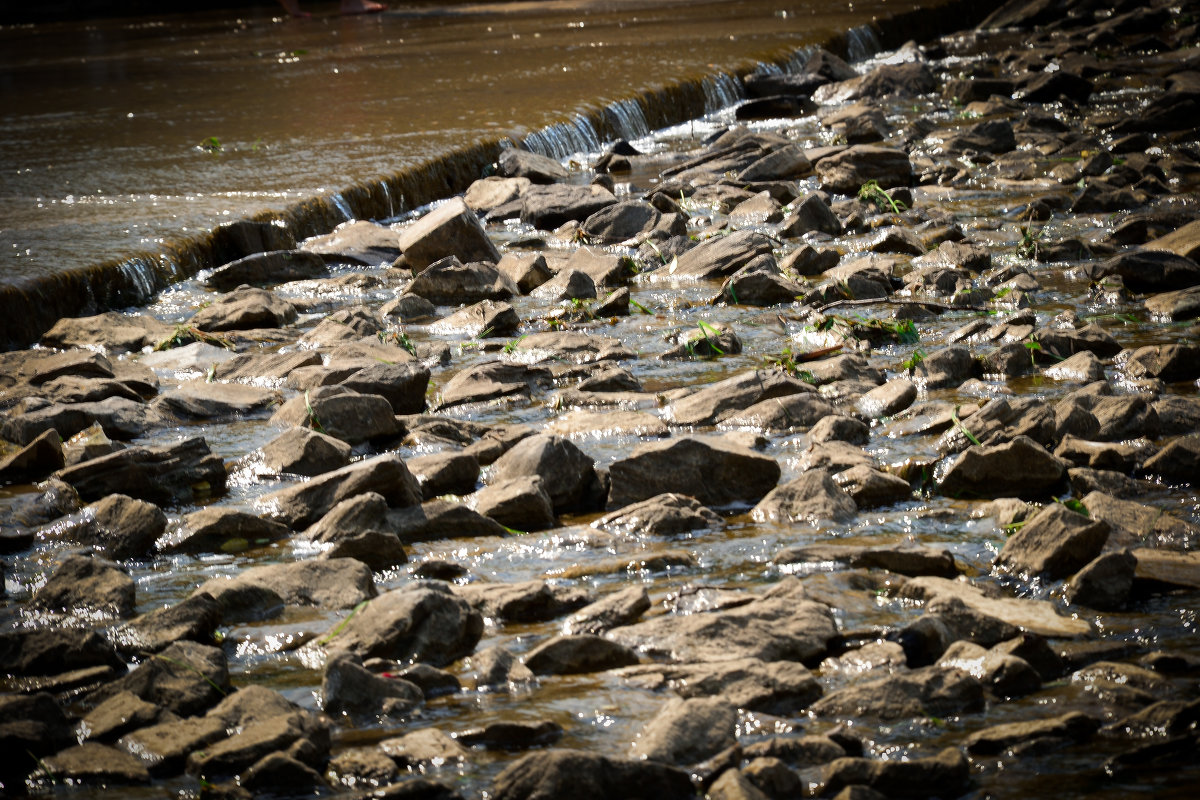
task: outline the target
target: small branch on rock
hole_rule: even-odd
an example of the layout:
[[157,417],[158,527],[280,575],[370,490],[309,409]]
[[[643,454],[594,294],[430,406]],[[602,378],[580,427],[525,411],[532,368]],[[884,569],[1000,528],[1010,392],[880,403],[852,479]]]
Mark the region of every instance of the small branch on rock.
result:
[[867,299],[851,299],[837,300],[824,305],[816,309],[816,313],[822,313],[834,308],[844,306],[860,306],[880,304],[903,306],[919,306],[941,311],[965,311],[986,312],[992,310],[985,307],[970,305],[952,305],[920,300],[910,300],[886,298],[869,298]]

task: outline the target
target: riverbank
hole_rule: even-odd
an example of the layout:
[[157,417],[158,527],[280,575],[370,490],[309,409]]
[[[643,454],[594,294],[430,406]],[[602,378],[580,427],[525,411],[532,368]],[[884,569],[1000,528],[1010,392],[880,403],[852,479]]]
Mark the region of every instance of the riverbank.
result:
[[3,784],[111,797],[135,789],[224,796],[268,794],[422,797],[1003,797],[1190,796],[1196,780],[1200,509],[1197,499],[1197,157],[1195,8],[1152,5],[1102,15],[1016,3],[986,27],[903,46],[854,66],[820,51],[793,73],[749,76],[746,103],[568,162],[513,148],[499,153],[491,176],[388,225],[359,220],[299,242],[286,226],[248,221],[225,232],[242,257],[178,283],[138,313],[60,321],[35,350],[4,353],[5,525],[4,739],[29,759],[6,761]]

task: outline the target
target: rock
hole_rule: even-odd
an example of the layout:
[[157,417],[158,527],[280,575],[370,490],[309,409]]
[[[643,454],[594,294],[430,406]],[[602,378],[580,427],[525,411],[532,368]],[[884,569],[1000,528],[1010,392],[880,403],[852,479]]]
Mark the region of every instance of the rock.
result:
[[763,234],[746,230],[708,239],[677,257],[667,269],[672,276],[683,278],[706,279],[710,280],[731,275],[749,264],[758,257],[772,254],[772,241]]
[[909,482],[886,472],[860,464],[833,475],[834,482],[853,499],[859,509],[871,508],[890,505],[910,499],[913,494],[913,489]]
[[587,604],[590,598],[584,591],[562,586],[553,586],[539,579],[517,583],[505,583],[493,584],[477,583],[459,587],[455,592],[486,618],[505,623],[517,623],[538,622],[553,619],[575,610]]
[[101,558],[79,555],[68,555],[59,562],[44,584],[33,595],[26,605],[29,609],[89,617],[94,615],[123,617],[131,615],[135,602],[135,584],[131,577],[115,563]]
[[[809,194],[792,209],[781,223],[780,234],[792,238],[796,238],[815,231],[839,237],[843,232],[843,226],[826,201],[818,194]],[[795,270],[802,275],[818,274],[835,265],[830,264],[821,269],[813,269]],[[795,268],[795,258],[791,263],[785,262],[785,269],[789,267]]]
[[1194,380],[1200,376],[1200,370],[1196,363],[1200,356],[1200,347],[1186,344],[1170,344],[1168,345],[1142,347],[1129,354],[1124,363],[1124,369],[1132,378],[1157,378],[1169,383]]
[[829,643],[837,634],[829,609],[822,604],[799,598],[768,594],[735,608],[683,616],[673,615],[659,616],[637,624],[615,628],[608,633],[609,638],[654,658],[665,658],[682,663],[754,658],[766,661],[809,661],[825,653]]
[[929,576],[911,578],[900,590],[900,596],[940,604],[947,602],[947,598],[960,600],[969,610],[1039,635],[1054,638],[1072,638],[1089,635],[1092,631],[1091,626],[1086,620],[1058,615],[1054,604],[1044,601],[988,596],[975,586],[962,580],[951,580]]
[[1010,443],[991,446],[974,446],[964,451],[951,462],[941,477],[939,492],[952,497],[988,497],[1017,496],[1031,498],[1044,497],[1056,493],[1066,478],[1067,465],[1027,436],[1017,436]]
[[215,599],[206,593],[200,592],[176,603],[147,613],[116,629],[111,636],[123,652],[141,655],[162,651],[177,641],[193,641],[206,645],[215,644],[215,635],[223,620],[221,610]]
[[291,428],[261,448],[262,466],[277,474],[290,474],[312,477],[346,466],[349,462],[351,451],[350,445],[334,437],[305,428]]
[[326,646],[330,652],[346,651],[357,654],[364,659],[379,657],[404,662],[417,660],[440,667],[472,652],[483,631],[483,617],[465,601],[456,597],[448,587],[434,582],[417,582],[400,589],[387,592],[374,599],[346,621],[338,625],[326,638]]
[[85,317],[60,319],[42,336],[41,344],[46,347],[68,350],[73,348],[100,347],[105,353],[116,354],[141,351],[145,347],[155,345],[172,334],[174,328],[146,314],[128,315],[114,310],[97,315]]
[[150,775],[145,766],[135,758],[127,753],[106,745],[93,742],[86,742],[47,758],[41,763],[41,773],[35,773],[34,780],[47,779],[68,781],[73,785],[97,785],[104,786],[149,783]]
[[767,714],[793,716],[801,712],[822,695],[823,691],[814,675],[801,664],[789,661],[764,662],[753,658],[742,658],[734,660],[709,663],[669,665],[665,664],[647,664],[625,668],[618,673],[623,680],[636,686],[652,690],[668,689],[685,699],[697,697],[720,697],[740,708]]
[[[520,319],[509,303],[484,300],[461,309],[435,323],[430,329],[438,333],[460,333],[470,338],[482,339],[487,338],[507,337],[516,333],[520,326]],[[419,408],[413,411],[397,413],[414,413],[423,410]]]
[[809,245],[804,245],[787,254],[779,265],[781,270],[786,274],[794,274],[802,276],[815,276],[835,267],[840,259],[840,255],[836,250],[828,249],[817,249]]
[[388,529],[394,531],[402,543],[409,544],[453,538],[462,538],[486,536],[500,537],[506,534],[504,527],[461,503],[444,500],[431,500],[420,505],[388,512]]
[[219,297],[193,315],[189,322],[193,326],[203,331],[212,332],[282,327],[295,321],[297,317],[297,309],[293,304],[277,296],[269,290],[244,287]]
[[719,427],[737,429],[749,428],[761,430],[765,433],[787,433],[808,429],[835,412],[832,405],[814,393],[805,392],[761,401],[745,409],[724,415]]
[[693,498],[682,494],[664,493],[640,502],[628,505],[593,522],[591,526],[612,532],[628,535],[643,535],[671,536],[707,528],[717,528],[723,524],[722,518]]
[[870,547],[853,545],[818,544],[784,548],[771,560],[777,564],[833,562],[843,563],[852,568],[878,569],[909,576],[930,575],[951,578],[958,576],[958,569],[954,557],[949,551],[903,545]]
[[1146,548],[1135,548],[1130,554],[1137,560],[1135,575],[1137,579],[1163,585],[1185,587],[1192,589],[1200,587],[1200,560],[1195,553],[1176,553],[1162,550]]
[[26,778],[38,765],[38,759],[77,744],[74,728],[50,693],[40,692],[35,694],[7,694],[0,696],[0,720],[0,740],[10,751],[7,757],[0,762],[0,778],[6,787],[22,785]]
[[802,393],[813,393],[812,386],[781,371],[757,370],[737,375],[710,385],[675,401],[670,408],[671,419],[676,425],[691,426],[714,425],[737,412],[766,401]]
[[1072,711],[1058,716],[1033,721],[1007,723],[986,728],[969,735],[965,741],[966,750],[973,755],[982,756],[999,755],[1013,748],[1026,745],[1040,739],[1066,739],[1077,742],[1088,741],[1100,726],[1098,721],[1078,711]]
[[530,532],[547,529],[555,526],[555,515],[552,501],[543,486],[540,476],[524,476],[496,482],[482,488],[471,498],[476,511],[506,527],[521,531]]
[[813,705],[812,710],[816,715],[858,718],[863,717],[887,721],[932,715],[941,717],[981,711],[985,707],[984,687],[977,679],[960,669],[931,666],[852,685],[828,694]]
[[404,679],[379,676],[365,669],[359,656],[348,652],[338,652],[326,662],[322,688],[323,708],[329,714],[344,714],[357,718],[376,718],[406,714],[424,702],[424,694],[420,688]]
[[480,471],[479,462],[473,455],[457,452],[442,452],[410,459],[407,465],[420,484],[423,497],[427,500],[443,495],[466,495],[475,491]]
[[379,310],[381,315],[386,321],[397,320],[402,323],[410,323],[425,320],[435,315],[436,305],[423,297],[406,292],[381,306]]
[[[425,215],[401,232],[398,243],[402,253],[399,264],[412,270],[414,274],[420,274],[436,262],[452,257],[464,263],[479,262],[495,263],[500,260],[500,255],[473,211],[459,198],[453,198]],[[421,296],[428,296],[410,286],[410,291]],[[440,301],[430,298],[435,303]]]
[[1193,435],[1179,438],[1170,442],[1160,451],[1145,461],[1143,468],[1147,474],[1160,476],[1170,482],[1196,485],[1200,472],[1200,436]]
[[536,798],[571,797],[577,800],[607,800],[618,797],[634,800],[689,800],[696,795],[687,772],[669,765],[638,759],[613,758],[578,750],[550,749],[532,752],[506,767],[493,781],[492,796],[496,800],[532,800]]
[[470,660],[475,672],[476,687],[477,691],[500,690],[508,690],[517,686],[536,683],[537,679],[532,672],[509,651],[498,645],[476,653]]
[[545,257],[539,253],[524,253],[510,252],[505,254],[497,264],[497,271],[517,286],[522,294],[528,294],[552,278],[553,274],[547,265]]
[[73,486],[82,498],[89,500],[98,500],[111,494],[119,493],[160,505],[168,505],[221,494],[225,491],[226,473],[222,459],[211,452],[203,437],[193,437],[168,445],[158,447],[136,446],[64,468],[55,476]]
[[493,480],[503,481],[526,477],[540,477],[543,488],[556,512],[589,510],[599,505],[598,486],[592,459],[569,440],[555,435],[538,434],[521,440],[496,461],[493,467]]
[[513,147],[502,150],[498,162],[498,174],[504,178],[524,178],[532,183],[545,184],[564,182],[568,179],[568,173],[560,163],[544,155]]
[[831,415],[823,418],[810,429],[808,437],[811,444],[822,444],[830,442],[844,442],[849,444],[864,445],[870,440],[870,428],[862,421],[851,417],[840,415]]
[[567,331],[554,331],[550,332],[530,334],[519,339],[513,349],[515,355],[541,361],[551,360],[576,364],[633,359],[637,356],[614,338]]
[[1042,686],[1041,677],[1034,668],[1022,659],[1009,653],[990,651],[975,643],[959,640],[950,645],[937,663],[941,666],[962,669],[980,680],[993,696],[1004,699],[1020,697],[1037,692]]
[[424,772],[439,766],[452,766],[468,760],[468,751],[452,738],[436,728],[424,728],[399,737],[387,739],[380,743],[380,749],[387,755],[392,758],[401,769]]
[[737,743],[734,730],[737,723],[737,709],[733,704],[719,697],[707,698],[672,698],[650,722],[644,726],[633,743],[633,754],[643,759],[667,763],[692,764],[708,758]]
[[1117,443],[1085,441],[1067,433],[1053,455],[1073,464],[1098,469],[1116,470],[1125,473],[1131,473],[1137,469],[1150,457],[1155,453],[1155,448],[1144,440]]
[[127,691],[111,697],[91,710],[79,723],[79,730],[85,740],[104,742],[110,742],[134,730],[152,725],[159,721],[160,709],[153,704],[147,702]]
[[612,193],[602,187],[592,186],[577,186],[557,183],[543,186],[533,185],[526,190],[521,199],[520,220],[540,230],[553,230],[570,221],[582,222],[600,210],[617,202]]
[[1124,251],[1103,262],[1085,269],[1089,278],[1096,282],[1108,277],[1119,276],[1127,288],[1136,292],[1163,292],[1184,290],[1200,284],[1200,264],[1188,257],[1163,250],[1138,248]]
[[639,238],[651,232],[660,222],[662,214],[647,202],[638,200],[619,202],[601,209],[584,220],[580,228],[583,234],[594,244],[609,245]]
[[871,180],[876,181],[882,189],[888,189],[913,185],[913,168],[905,151],[873,145],[855,145],[837,154],[820,160],[816,165],[816,171],[823,189],[830,192],[855,196],[863,184]]
[[63,404],[38,405],[30,410],[10,414],[0,429],[0,436],[21,445],[28,445],[47,430],[55,430],[64,440],[98,422],[108,436],[125,441],[140,436],[164,421],[143,402],[122,397],[110,397],[100,401]]
[[21,483],[42,478],[65,466],[64,448],[62,438],[56,430],[45,430],[21,449],[0,459],[0,484]]
[[1065,577],[1078,570],[1100,554],[1108,537],[1109,525],[1101,520],[1093,520],[1057,502],[1046,506],[1015,533],[1007,539],[995,562],[998,567],[1029,577],[1041,575],[1053,580]]
[[668,426],[658,417],[650,413],[637,411],[591,411],[584,409],[576,409],[558,417],[544,429],[547,433],[573,438],[648,437],[665,437],[671,435]]
[[412,414],[424,412],[426,403],[425,399],[430,377],[429,368],[421,364],[408,363],[404,364],[373,363],[354,372],[339,382],[341,386],[364,395],[381,396],[389,402],[395,414]]
[[1043,370],[1042,374],[1046,377],[1056,380],[1088,384],[1106,379],[1103,365],[1095,354],[1089,351],[1083,351],[1073,355],[1061,362]]
[[978,377],[981,371],[977,363],[967,348],[953,345],[933,352],[920,361],[912,371],[913,382],[927,390],[957,386],[972,377]]
[[89,702],[100,703],[123,692],[128,692],[143,700],[182,716],[188,716],[201,713],[219,702],[229,690],[229,674],[225,654],[218,648],[181,640],[172,644],[160,653],[147,658],[143,663],[123,677],[105,685],[88,696]]
[[1064,588],[1064,598],[1069,603],[1103,611],[1120,609],[1126,602],[1133,586],[1137,561],[1128,551],[1102,553],[1087,564],[1068,580]]
[[329,274],[323,258],[319,254],[295,250],[283,250],[251,254],[227,264],[213,271],[204,282],[207,287],[219,291],[230,291],[242,285],[265,287],[298,280],[305,280],[325,277]]
[[234,552],[267,542],[277,541],[288,537],[291,532],[286,526],[237,509],[218,506],[211,506],[186,515],[159,546],[165,552],[205,553],[214,552]]
[[490,750],[522,750],[553,744],[563,736],[563,728],[549,719],[538,722],[505,721],[493,722],[482,728],[477,728],[456,733],[455,740],[471,747],[481,746]]
[[328,767],[328,773],[333,781],[349,788],[364,786],[380,786],[392,784],[399,775],[399,771],[395,762],[376,746],[344,749],[330,760]]
[[269,794],[292,796],[308,796],[322,793],[328,789],[328,785],[319,773],[310,766],[283,752],[275,752],[264,756],[253,764],[238,777],[238,785],[256,795]]
[[280,401],[280,394],[271,390],[247,385],[214,383],[196,380],[188,382],[162,394],[152,403],[152,407],[169,416],[181,419],[191,419],[240,418],[253,415],[264,410]]
[[124,663],[110,642],[94,631],[69,627],[8,630],[0,634],[0,672],[11,675],[52,675],[99,666],[106,666],[116,670],[124,669]]
[[156,541],[166,528],[167,520],[165,515],[157,506],[119,494],[114,494],[86,507],[76,515],[55,523],[54,533],[70,540],[92,546],[114,560],[145,557],[152,552]]
[[325,473],[306,482],[271,493],[259,499],[258,506],[267,517],[294,529],[303,528],[315,522],[341,501],[365,492],[378,492],[393,507],[403,508],[419,504],[421,496],[419,484],[409,471],[401,458],[393,454],[385,454],[363,461],[354,463],[340,469]]
[[299,715],[281,715],[241,726],[230,736],[190,755],[187,759],[187,773],[209,782],[231,778],[247,771],[261,759],[301,745],[306,733],[299,725]]
[[473,182],[466,191],[463,198],[466,205],[478,214],[483,214],[517,200],[533,181],[526,177],[506,177],[494,175]]
[[918,392],[915,384],[905,378],[896,378],[862,395],[855,403],[856,410],[865,417],[876,419],[892,416],[909,407],[916,400]]
[[537,675],[577,674],[604,671],[637,664],[640,659],[631,649],[593,634],[576,634],[555,637],[536,646],[524,657],[524,664]]
[[470,304],[488,300],[506,300],[518,294],[520,290],[506,278],[487,262],[472,262],[465,264],[452,255],[427,266],[408,287],[408,291],[437,305],[449,305]]
[[481,402],[521,395],[529,398],[537,387],[549,384],[552,378],[550,371],[542,367],[493,361],[475,365],[460,372],[441,387],[439,409],[444,409],[463,404]]
[[613,462],[609,471],[611,484],[607,504],[609,509],[617,509],[664,493],[675,492],[693,497],[704,505],[717,507],[731,504],[755,502],[773,488],[778,481],[780,473],[779,465],[772,459],[720,440],[702,440],[691,436],[639,445],[629,457]]
[[792,302],[805,293],[805,288],[780,274],[771,256],[762,256],[727,278],[714,302],[728,304],[758,306],[769,306]]
[[819,468],[803,473],[793,480],[770,491],[751,511],[752,517],[758,522],[775,521],[792,524],[799,522],[816,525],[823,521],[847,522],[856,515],[857,507],[854,500],[836,484],[828,471]]
[[568,635],[589,634],[599,635],[612,628],[633,623],[650,608],[650,600],[643,586],[631,586],[610,594],[578,610],[563,623],[563,632]]
[[835,760],[826,766],[823,774],[824,793],[833,795],[847,787],[862,785],[879,792],[883,792],[885,797],[910,798],[936,797],[953,798],[966,793],[971,784],[971,768],[966,758],[957,747],[947,747],[932,757],[882,761],[863,758],[844,758]]

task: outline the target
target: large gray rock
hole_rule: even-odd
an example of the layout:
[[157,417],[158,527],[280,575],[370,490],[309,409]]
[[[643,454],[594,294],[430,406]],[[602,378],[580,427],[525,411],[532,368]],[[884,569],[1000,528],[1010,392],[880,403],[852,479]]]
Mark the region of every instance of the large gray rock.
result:
[[463,263],[482,262],[495,263],[500,260],[500,255],[475,214],[461,198],[453,198],[427,214],[401,232],[398,243],[402,253],[400,264],[419,274],[432,264],[452,255]]
[[33,595],[27,603],[28,609],[89,617],[94,615],[123,617],[132,614],[135,603],[135,585],[133,579],[115,563],[101,558],[79,555],[68,555],[59,562],[44,584]]
[[152,407],[141,401],[114,395],[103,400],[41,405],[9,415],[0,428],[0,436],[22,445],[28,445],[48,430],[56,431],[63,440],[67,439],[95,424],[99,424],[107,435],[115,439],[126,440],[141,436],[151,429],[166,422]]
[[66,463],[62,437],[54,430],[45,430],[31,442],[19,450],[0,458],[0,483],[20,483],[43,478],[51,473],[64,467]]
[[822,696],[823,690],[815,676],[803,665],[792,661],[765,662],[757,659],[747,658],[737,660],[691,664],[647,664],[625,668],[618,673],[622,680],[638,687],[657,691],[667,689],[685,699],[696,697],[720,697],[742,709],[783,716],[794,716]]
[[241,418],[261,412],[280,401],[282,396],[275,390],[241,384],[228,384],[196,380],[184,383],[162,394],[153,401],[152,407],[165,415],[183,420],[194,419]]
[[424,298],[437,305],[451,305],[470,304],[488,300],[506,300],[520,293],[517,286],[500,274],[490,262],[475,261],[464,263],[453,255],[428,265],[409,285],[408,292]]
[[580,609],[570,616],[563,624],[563,632],[568,635],[583,634],[600,634],[612,628],[633,623],[643,614],[650,609],[650,601],[644,586],[632,586],[612,593]]
[[569,797],[579,800],[610,800],[618,797],[630,800],[691,800],[696,795],[687,771],[664,764],[638,759],[613,758],[579,750],[551,749],[532,752],[506,767],[496,778],[492,786],[494,800],[534,800]]
[[493,480],[506,481],[526,477],[538,477],[556,512],[593,510],[603,502],[593,465],[593,459],[581,450],[568,439],[554,435],[537,434],[521,440],[496,461],[493,467]]
[[192,641],[207,645],[215,644],[215,634],[224,621],[220,606],[212,596],[202,592],[193,595],[170,606],[156,609],[140,616],[115,630],[112,635],[123,653],[141,656],[161,651],[178,641]]
[[99,666],[107,666],[116,671],[124,668],[124,663],[111,643],[95,631],[69,627],[10,630],[0,633],[0,670],[9,675],[51,675]]
[[563,184],[540,185],[530,186],[521,197],[521,220],[541,230],[553,230],[570,221],[583,221],[602,209],[617,202],[615,196],[606,189],[596,186],[578,186]]
[[135,446],[68,467],[56,473],[57,477],[74,487],[81,497],[88,500],[97,500],[117,492],[160,505],[170,505],[223,494],[227,477],[223,460],[211,451],[203,437],[194,437],[168,445],[156,447]]
[[279,297],[269,290],[248,287],[239,289],[216,299],[193,315],[189,323],[201,330],[210,332],[282,327],[296,320],[298,313],[296,307],[290,302]]
[[88,506],[77,514],[55,523],[53,530],[56,536],[93,546],[115,560],[145,557],[153,550],[155,542],[166,529],[167,517],[156,505],[115,493]]
[[320,559],[255,566],[241,572],[231,579],[215,578],[205,582],[196,590],[197,594],[206,593],[212,596],[225,612],[225,617],[231,621],[237,616],[236,609],[244,605],[244,596],[259,596],[270,593],[280,598],[285,605],[313,606],[323,609],[351,608],[377,594],[370,569],[356,559],[342,558],[338,559]]
[[543,486],[542,478],[534,475],[493,482],[475,493],[470,500],[476,511],[504,526],[518,531],[531,532],[553,527],[556,520],[552,501]]
[[395,414],[409,414],[420,413],[425,410],[425,398],[430,378],[429,368],[419,363],[407,363],[403,364],[376,362],[355,371],[347,377],[339,381],[339,385],[360,393],[380,396],[389,401]]
[[399,456],[392,454],[384,454],[319,476],[303,483],[283,489],[260,498],[257,505],[265,516],[295,529],[305,528],[315,522],[341,501],[353,496],[369,492],[379,492],[392,508],[401,508],[419,504],[421,500],[420,486]]
[[677,493],[692,496],[705,505],[715,507],[756,502],[776,486],[780,475],[779,464],[773,459],[718,439],[709,440],[689,437],[639,445],[629,457],[614,462],[609,469],[610,483],[607,508],[616,509],[665,493]]
[[397,435],[402,429],[395,417],[392,405],[387,399],[375,394],[363,394],[341,387],[322,387],[287,400],[271,418],[272,424],[283,426],[308,427],[353,445],[376,439]]
[[814,393],[814,387],[781,371],[771,370],[756,370],[736,375],[714,383],[675,401],[670,408],[671,419],[675,424],[693,426],[714,425],[739,412],[766,401],[803,393]]
[[173,327],[147,314],[128,315],[117,311],[110,311],[94,316],[60,319],[41,337],[42,346],[62,349],[99,347],[109,354],[116,354],[141,351],[145,346],[154,346],[172,334]]
[[1037,515],[1026,521],[1018,531],[1008,538],[996,559],[996,565],[1007,570],[1030,577],[1041,575],[1053,580],[1066,577],[1080,569],[1101,553],[1109,534],[1109,525],[1101,520],[1095,520],[1069,509],[1064,504],[1052,503],[1043,508]]
[[390,227],[366,220],[351,220],[340,224],[328,234],[311,237],[305,240],[301,249],[318,254],[331,263],[352,263],[374,266],[390,264],[402,254],[398,242],[398,233]]
[[983,684],[964,670],[932,666],[906,672],[894,674],[834,691],[815,703],[811,710],[818,715],[854,718],[870,718],[886,722],[917,717],[935,716],[944,717],[980,711],[985,707],[985,694]]
[[662,216],[660,212],[647,202],[638,200],[627,200],[605,207],[588,217],[581,225],[582,232],[594,244],[606,245],[615,244],[647,234],[657,226]]
[[290,474],[311,477],[346,466],[350,460],[351,446],[339,439],[305,428],[296,427],[286,431],[261,448],[262,463],[265,468],[277,474]]
[[319,254],[295,250],[265,252],[249,255],[218,268],[205,281],[205,286],[220,291],[229,291],[243,284],[264,287],[294,281],[326,277],[329,273],[323,258]]
[[534,184],[549,184],[567,181],[568,175],[566,168],[559,162],[547,156],[511,146],[502,151],[497,163],[497,173],[503,178],[522,178]]
[[1066,479],[1067,464],[1028,437],[1018,436],[1008,443],[991,446],[973,446],[954,458],[941,477],[938,489],[942,494],[953,497],[1007,497],[1016,496],[1034,499],[1056,494]]
[[463,504],[447,500],[434,499],[421,504],[388,511],[387,530],[394,531],[402,543],[408,544],[457,538],[468,538],[485,536],[502,537],[507,533],[500,524]]
[[1094,282],[1110,276],[1120,276],[1127,288],[1139,292],[1163,292],[1184,290],[1200,283],[1200,264],[1190,258],[1164,250],[1138,248],[1125,251],[1097,265],[1091,266],[1086,271]]
[[633,755],[651,761],[681,764],[693,764],[707,759],[736,744],[737,707],[721,697],[698,698],[673,698],[642,728],[633,744]]
[[446,585],[430,582],[420,582],[380,595],[347,620],[336,625],[322,641],[331,653],[349,651],[365,659],[378,657],[404,662],[421,661],[440,667],[472,653],[483,632],[483,617],[464,600],[457,597]]
[[465,600],[487,618],[505,623],[524,623],[545,621],[559,617],[587,604],[591,598],[584,590],[563,586],[555,586],[540,580],[532,580],[518,583],[473,583],[456,589],[456,594]]
[[671,275],[678,277],[701,279],[714,279],[732,275],[758,257],[772,254],[772,244],[771,239],[763,234],[747,230],[711,238],[680,255],[668,269]]
[[773,489],[750,511],[756,521],[778,521],[784,523],[804,522],[815,525],[822,521],[847,522],[857,514],[857,506],[854,500],[838,486],[828,471],[821,469],[814,469],[803,473],[791,481]]
[[211,552],[234,552],[267,542],[277,541],[286,538],[291,532],[285,525],[233,508],[222,506],[210,506],[183,517],[159,546],[166,552],[202,553]]

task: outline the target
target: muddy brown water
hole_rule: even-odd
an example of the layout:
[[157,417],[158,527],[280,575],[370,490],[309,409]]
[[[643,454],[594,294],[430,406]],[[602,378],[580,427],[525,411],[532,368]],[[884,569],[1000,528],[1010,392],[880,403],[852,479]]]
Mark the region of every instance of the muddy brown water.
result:
[[[982,505],[934,495],[863,513],[853,523],[819,528],[758,523],[732,508],[724,528],[667,539],[631,536],[595,543],[588,536],[593,515],[569,518],[554,531],[515,537],[434,542],[411,547],[411,562],[442,558],[467,566],[472,580],[518,581],[555,576],[568,566],[589,566],[611,558],[686,549],[700,561],[700,569],[650,573],[603,574],[563,581],[602,594],[642,581],[659,611],[670,595],[694,586],[761,589],[785,574],[769,561],[781,547],[816,542],[917,542],[951,550],[970,574],[986,576],[1005,535],[990,518],[972,516]],[[715,285],[654,280],[652,273],[632,286],[634,299],[654,313],[587,325],[588,332],[617,337],[640,357],[626,365],[645,386],[662,389],[705,383],[755,366],[807,336],[803,326],[772,311],[708,306]],[[567,731],[561,745],[620,755],[666,699],[601,674],[547,678],[535,687],[510,693],[464,693],[431,700],[410,719],[338,730],[334,749],[369,744],[428,725],[456,732],[498,719],[555,720]],[[1139,304],[1097,305],[1074,264],[1032,265],[1013,254],[1020,235],[1012,212],[1055,185],[1004,188],[983,180],[950,193],[936,188],[914,190],[915,205],[951,211],[972,238],[987,243],[998,263],[1025,263],[1043,286],[1034,305],[1042,322],[1067,309],[1096,320],[1127,346],[1186,338],[1189,331],[1147,321]],[[1190,797],[1200,773],[1196,768],[1112,780],[1098,768],[1107,754],[1101,744],[1000,763],[975,761],[976,797]],[[333,628],[347,612],[292,608],[283,618],[224,629],[234,686],[264,683],[310,709],[319,705],[320,669],[294,647]],[[991,705],[985,713],[949,719],[916,719],[892,725],[862,724],[853,729],[877,758],[929,755],[983,726],[1086,708],[1101,712],[1077,687],[1062,681],[1019,701]],[[162,557],[130,564],[137,581],[139,614],[174,603],[210,577],[231,576],[250,565],[312,556],[301,543],[283,543],[267,548],[199,557]],[[1200,656],[1200,597],[1191,592],[1147,599],[1126,612],[1093,617],[1104,637],[1152,649],[1174,649]],[[842,632],[893,628],[921,614],[920,608],[861,587],[860,575],[823,566],[799,571],[810,594],[833,605]],[[227,423],[205,423],[157,431],[139,442],[154,445],[199,433],[235,468],[224,504],[253,509],[254,500],[278,486],[233,463],[280,433],[262,417]],[[695,329],[700,321],[731,324],[744,341],[744,353],[703,362],[658,361],[669,334]],[[30,553],[8,562],[6,609],[13,610],[40,585],[65,547],[44,537]],[[282,296],[318,303],[298,324],[315,326],[328,309],[361,302],[376,309],[395,292],[389,288],[338,294],[301,283],[277,289]],[[918,323],[920,344],[877,347],[871,360],[894,375],[916,347],[932,350],[971,316],[958,312]],[[445,342],[451,349],[452,365],[434,372],[434,385],[444,385],[457,371],[498,355],[426,326],[407,326],[405,331],[415,342]],[[480,797],[491,777],[516,756],[478,750],[464,766],[430,773]],[[634,142],[641,147],[686,150],[733,120],[728,109]],[[168,322],[185,320],[210,297],[195,280],[184,280],[158,296],[148,310]],[[503,404],[462,412],[483,423],[523,422],[539,427],[556,412],[545,394],[526,404]],[[888,437],[877,426],[866,449],[883,465],[930,455],[932,437]],[[488,627],[478,649],[501,643],[519,654],[558,630],[560,622]],[[784,719],[745,713],[738,732],[745,743],[773,732],[826,730],[830,723],[802,716]],[[956,125],[955,110],[929,99],[886,107],[896,129],[920,115],[946,126]],[[641,440],[630,436],[588,435],[575,440],[602,467],[627,454]],[[1035,377],[985,381],[990,390],[1032,394],[1051,402],[1074,387]],[[1165,486],[1143,499],[1194,523],[1200,521],[1200,505],[1192,492]],[[803,433],[771,438],[764,451],[781,462],[785,480],[794,475],[807,437]],[[760,123],[758,129],[784,132],[811,147],[829,137],[812,118]],[[1107,218],[1078,217],[1054,223],[1054,235],[1087,237],[1102,234],[1112,222]],[[121,788],[120,796],[161,797],[165,791],[193,791],[195,780],[179,778],[144,789]],[[530,332],[553,308],[530,297],[513,302]],[[380,592],[412,580],[408,567],[375,575]],[[507,224],[490,229],[497,242],[513,244],[533,232]],[[617,193],[636,195],[648,187],[651,175],[623,176]],[[925,397],[967,403],[979,398],[945,389]],[[161,370],[164,389],[198,374]],[[384,268],[343,267],[334,272],[385,275]],[[826,691],[843,684],[845,675],[820,674]],[[850,252],[863,244],[860,237],[840,237],[838,247]],[[1051,587],[1022,586],[1023,595],[1047,597]],[[114,797],[114,792],[78,789],[69,796]],[[550,250],[564,252],[574,244],[545,236]],[[406,458],[430,451],[426,445],[400,448]],[[1,495],[13,498],[31,487],[8,487]],[[704,212],[704,223],[725,221],[721,214]],[[461,662],[450,669],[465,677],[471,666]],[[1181,681],[1179,691],[1189,697],[1195,685]],[[171,509],[173,518],[195,508]]]

